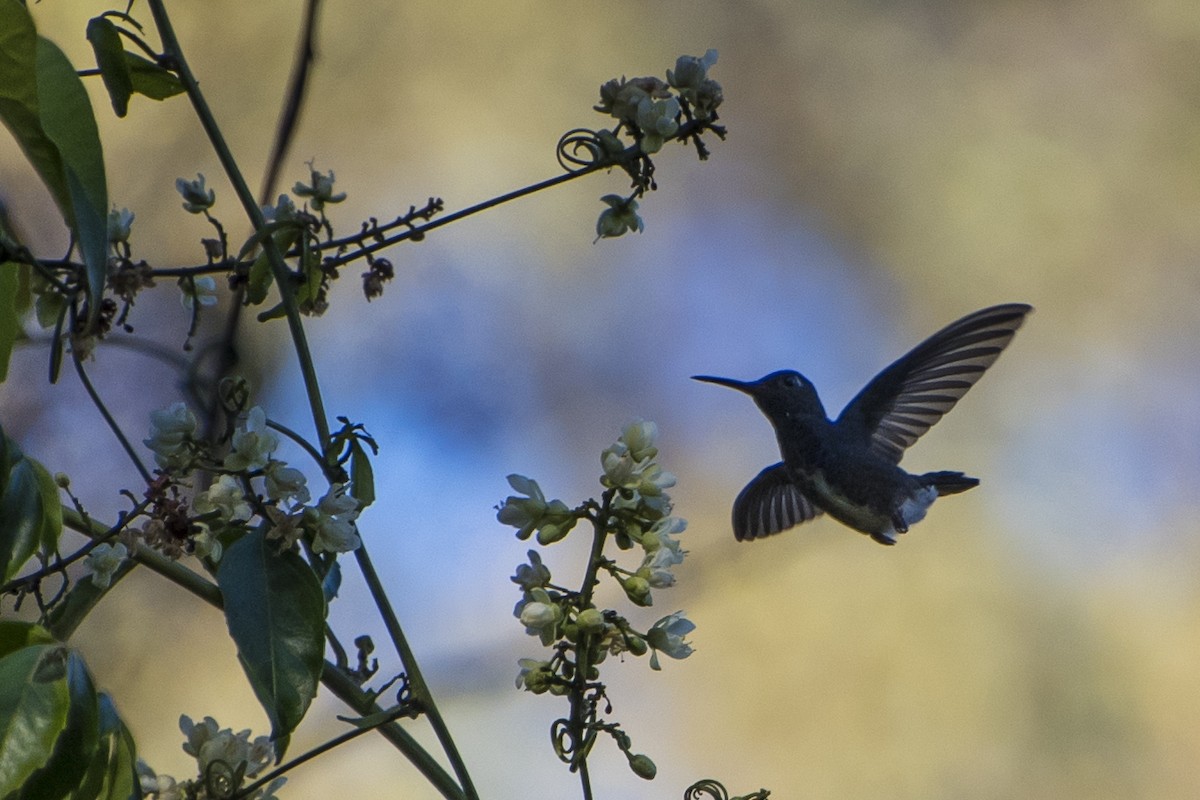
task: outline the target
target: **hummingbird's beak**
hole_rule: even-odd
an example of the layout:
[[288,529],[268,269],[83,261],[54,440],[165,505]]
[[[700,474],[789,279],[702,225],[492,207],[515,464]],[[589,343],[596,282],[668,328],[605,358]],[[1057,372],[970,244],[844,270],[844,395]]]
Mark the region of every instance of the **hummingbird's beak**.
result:
[[753,394],[752,383],[726,378],[713,376],[699,375],[694,375],[692,379],[724,386],[749,394]]

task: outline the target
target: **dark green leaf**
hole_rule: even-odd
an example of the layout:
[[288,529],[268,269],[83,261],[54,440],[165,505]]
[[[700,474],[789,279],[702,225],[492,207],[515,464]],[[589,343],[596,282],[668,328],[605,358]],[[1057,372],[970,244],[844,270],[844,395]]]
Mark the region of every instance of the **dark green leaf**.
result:
[[92,46],[100,73],[111,100],[114,111],[118,117],[126,116],[130,97],[133,92],[133,83],[129,64],[125,57],[124,45],[115,25],[106,17],[100,16],[90,20],[87,27],[86,37]]
[[19,795],[20,800],[59,800],[73,791],[83,778],[96,752],[99,741],[99,710],[94,685],[81,658],[74,651],[66,651],[66,662],[62,680],[66,685],[70,700],[66,723],[56,741],[49,759],[26,780]]
[[36,624],[10,620],[0,620],[0,657],[4,657],[24,647],[37,644],[50,644],[55,642],[54,637],[44,628]]
[[[249,271],[246,296],[248,305],[258,305],[265,301],[268,292],[273,282],[274,276],[265,249],[259,252]],[[281,254],[291,249],[298,240],[300,235],[299,229],[295,227],[287,227],[272,235],[278,249]]]
[[351,445],[351,494],[360,504],[360,508],[364,508],[372,504],[375,499],[375,493],[372,464],[359,439],[353,438]]
[[216,577],[222,593],[227,624],[250,684],[271,721],[277,759],[283,756],[291,733],[300,722],[315,694],[323,666],[325,602],[320,583],[310,567],[295,551],[276,552],[278,546],[267,541],[262,530],[252,531],[230,546],[223,556]]
[[61,733],[65,728],[71,703],[66,680],[40,681],[35,678],[43,672],[43,660],[62,657],[63,647],[57,644],[44,644],[21,648],[0,659],[0,797],[8,797],[22,786],[39,767],[47,762]]
[[0,582],[6,582],[12,579],[36,551],[43,522],[42,500],[33,463],[27,459],[22,459],[13,467],[0,500]]
[[175,74],[153,62],[126,50],[125,57],[132,80],[132,86],[134,91],[152,99],[160,101],[185,91],[183,84]]
[[117,714],[111,699],[106,693],[98,695],[99,705],[99,743],[94,756],[82,780],[71,796],[71,800],[127,800],[141,796],[135,765],[136,756],[131,736]]
[[41,128],[61,156],[64,182],[69,200],[69,211],[63,211],[74,231],[77,244],[86,267],[89,293],[90,325],[97,317],[107,271],[107,188],[102,149],[94,116],[87,93],[73,66],[59,48],[45,38],[38,37],[36,49],[37,105]]
[[0,117],[8,128],[50,192],[68,224],[73,226],[73,217],[62,157],[57,147],[44,130],[40,117],[37,62],[38,40],[33,21],[24,4],[5,0],[0,5]]
[[19,282],[19,274],[18,265],[13,262],[0,263],[0,382],[6,380],[12,350],[20,329],[19,310],[17,306]]
[[59,489],[53,477],[41,463],[30,459],[33,465],[42,505],[42,522],[39,538],[39,543],[44,553],[51,554],[55,552],[62,532],[62,507],[59,497]]

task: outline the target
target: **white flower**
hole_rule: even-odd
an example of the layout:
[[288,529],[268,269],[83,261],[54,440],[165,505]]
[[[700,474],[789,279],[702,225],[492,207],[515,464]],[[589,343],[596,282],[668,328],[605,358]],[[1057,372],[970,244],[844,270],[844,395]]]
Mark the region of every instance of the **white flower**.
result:
[[533,659],[524,658],[517,660],[520,668],[516,681],[516,688],[524,688],[535,694],[544,693],[549,687],[549,680],[553,674],[549,662]]
[[301,504],[308,502],[310,498],[310,494],[304,474],[298,469],[286,466],[284,462],[272,460],[265,467],[265,485],[268,498],[284,505]]
[[91,573],[92,582],[97,588],[105,589],[109,587],[114,574],[129,554],[125,545],[119,542],[115,544],[105,543],[96,546],[85,558],[85,566]]
[[262,207],[264,218],[269,221],[288,221],[296,219],[297,213],[296,206],[290,197],[285,194],[280,194],[276,206],[271,206],[267,205]]
[[234,734],[230,728],[220,729],[218,723],[211,717],[206,717],[202,723],[196,724],[184,714],[180,720],[180,728],[187,738],[183,750],[197,759],[200,775],[206,775],[211,764],[222,761],[232,772],[244,764],[246,777],[254,777],[272,761],[273,753],[269,739],[265,736],[257,737],[251,744],[249,729]]
[[654,649],[651,660],[651,668],[656,670],[660,669],[656,653],[661,652],[674,659],[684,659],[692,654],[693,648],[683,639],[697,626],[687,619],[684,611],[677,611],[657,621],[647,633],[646,640],[650,647]]
[[359,548],[361,541],[353,525],[358,512],[358,501],[345,492],[345,485],[336,485],[320,500],[316,508],[308,508],[305,512],[306,519],[313,534],[313,549],[317,552],[349,552]]
[[191,311],[198,305],[202,307],[214,306],[217,302],[216,285],[215,279],[211,275],[191,278],[180,278],[179,283],[181,290],[180,302],[184,309]]
[[638,420],[631,423],[624,428],[621,436],[618,441],[626,446],[634,460],[639,461],[654,458],[658,452],[656,445],[658,430],[655,422]]
[[186,457],[187,450],[186,446],[196,432],[197,420],[184,402],[176,402],[166,409],[151,412],[150,438],[144,440],[144,444],[154,452],[156,463],[161,467],[168,470],[181,468]]
[[233,451],[227,455],[224,461],[224,468],[234,471],[252,471],[264,468],[270,456],[279,445],[279,436],[267,427],[265,411],[256,405],[248,413],[245,421],[234,434],[232,438]]
[[233,475],[223,474],[204,492],[193,499],[193,507],[198,514],[206,514],[216,511],[222,521],[248,521],[253,513],[250,505],[247,501],[241,482]]
[[312,207],[316,210],[321,212],[326,204],[337,204],[346,198],[346,193],[334,193],[333,188],[335,177],[332,170],[323,175],[312,169],[310,173],[311,185],[307,185],[301,182],[297,182],[292,189],[299,197],[312,197]]
[[123,243],[127,242],[131,232],[131,226],[136,215],[127,208],[123,208],[119,211],[114,207],[110,212],[107,219],[107,236],[110,244]]
[[223,547],[220,541],[204,523],[194,523],[202,530],[192,536],[193,550],[195,556],[199,558],[207,558],[215,563],[220,561],[223,551]]
[[525,605],[520,614],[520,621],[527,628],[527,632],[539,632],[545,627],[554,625],[558,619],[559,615],[555,606],[539,602],[530,602]]
[[663,100],[654,100],[647,97],[639,101],[637,109],[637,124],[644,134],[640,144],[643,152],[652,155],[660,150],[668,137],[672,136],[677,132],[679,125],[680,103],[673,97]]
[[535,588],[544,586],[549,583],[551,576],[550,570],[543,564],[537,551],[529,550],[527,554],[531,563],[518,565],[515,575],[510,579],[526,591],[530,591]]
[[677,579],[670,571],[671,567],[682,563],[684,557],[682,551],[668,547],[660,547],[652,552],[647,552],[637,574],[644,576],[652,588],[667,588],[673,585]]
[[185,791],[186,785],[178,785],[173,776],[156,774],[153,769],[139,757],[136,764],[136,771],[143,796],[158,800],[186,800],[187,795]]
[[707,71],[718,61],[718,51],[714,49],[708,49],[703,57],[687,56],[680,56],[677,60],[674,70],[667,69],[668,83],[675,88],[683,90],[696,90],[707,78]]
[[637,213],[638,203],[632,198],[625,198],[618,195],[611,194],[603,196],[601,200],[610,206],[599,215],[596,227],[596,242],[600,238],[612,238],[621,236],[630,231],[641,232],[644,228],[644,222]]
[[188,181],[183,178],[178,178],[175,185],[177,190],[184,199],[183,208],[191,213],[196,214],[204,212],[215,203],[215,194],[212,189],[207,189],[205,185],[205,177],[198,173],[196,181]]

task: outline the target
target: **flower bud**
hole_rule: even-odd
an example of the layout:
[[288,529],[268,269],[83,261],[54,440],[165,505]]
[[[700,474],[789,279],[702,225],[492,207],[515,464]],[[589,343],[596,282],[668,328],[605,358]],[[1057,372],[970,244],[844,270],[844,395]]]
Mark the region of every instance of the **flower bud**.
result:
[[645,578],[635,575],[622,580],[622,587],[630,601],[639,606],[648,606],[652,604],[650,592],[650,584]]
[[657,770],[656,766],[652,760],[647,756],[643,754],[629,755],[629,765],[632,771],[640,777],[647,780],[651,780],[655,778]]
[[597,609],[593,608],[589,608],[582,611],[578,614],[576,622],[580,631],[584,633],[591,634],[601,633],[605,629],[606,625],[603,614]]

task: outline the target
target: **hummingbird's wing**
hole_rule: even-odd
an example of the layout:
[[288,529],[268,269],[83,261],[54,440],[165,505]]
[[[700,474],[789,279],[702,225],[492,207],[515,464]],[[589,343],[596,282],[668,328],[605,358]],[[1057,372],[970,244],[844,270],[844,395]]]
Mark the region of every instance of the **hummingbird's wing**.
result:
[[816,517],[822,512],[797,488],[788,475],[782,462],[764,469],[743,489],[734,502],[732,518],[735,536],[738,541],[751,540],[774,534]]
[[986,308],[968,315],[937,332],[881,372],[849,403],[838,418],[838,424],[869,437],[871,449],[889,462],[898,463],[904,451],[953,407],[1008,345],[1032,307],[1026,304],[1012,303]]

